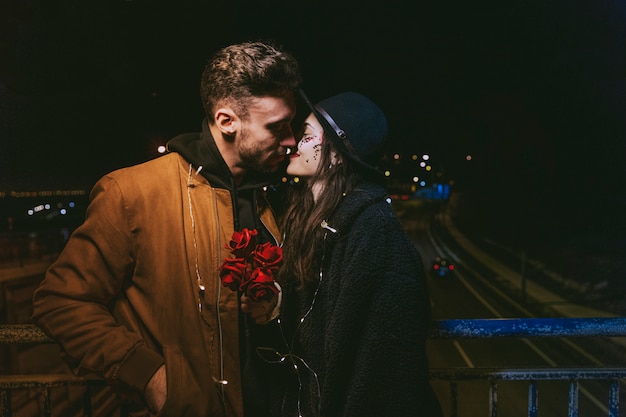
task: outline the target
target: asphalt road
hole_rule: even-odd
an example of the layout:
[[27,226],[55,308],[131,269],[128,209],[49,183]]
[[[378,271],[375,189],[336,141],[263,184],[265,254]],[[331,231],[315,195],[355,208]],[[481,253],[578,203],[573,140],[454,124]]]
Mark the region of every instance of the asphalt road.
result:
[[[428,274],[431,293],[433,319],[543,317],[549,310],[548,306],[537,304],[525,298],[518,287],[512,288],[498,278],[484,256],[478,259],[458,246],[441,220],[441,207],[436,204],[413,200],[406,202],[394,202],[395,208],[422,256]],[[605,339],[597,340],[574,338],[547,339],[529,338],[500,338],[496,339],[430,340],[427,344],[432,368],[495,368],[501,370],[517,368],[542,368],[623,366],[625,361],[622,348]],[[489,381],[460,381],[458,385],[458,412],[461,417],[489,417]],[[538,415],[547,417],[568,416],[569,381],[539,381],[538,399]],[[514,417],[528,415],[528,381],[499,381],[497,393],[499,416]],[[608,381],[582,381],[579,386],[579,417],[608,416]],[[435,256],[445,256],[455,261],[456,269],[451,277],[442,280],[431,273],[430,268]],[[450,385],[444,381],[432,381],[447,416],[450,410]],[[495,250],[488,254],[496,259],[502,254]],[[626,411],[626,406],[622,400],[621,415]],[[621,399],[626,391],[622,386]],[[514,264],[511,268],[522,267]]]

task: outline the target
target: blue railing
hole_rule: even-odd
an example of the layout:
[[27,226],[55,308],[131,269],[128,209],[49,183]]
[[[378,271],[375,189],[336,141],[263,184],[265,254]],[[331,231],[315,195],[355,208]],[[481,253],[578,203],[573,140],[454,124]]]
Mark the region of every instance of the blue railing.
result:
[[[489,380],[489,417],[497,417],[497,399],[498,381],[528,381],[528,417],[538,417],[538,380],[569,380],[568,417],[578,417],[579,380],[604,380],[610,382],[608,396],[608,417],[619,417],[620,401],[619,396],[621,380],[626,379],[626,367],[580,368],[552,368],[487,369],[470,368],[436,369],[431,370],[431,379],[449,381],[450,385],[450,417],[458,417],[458,381],[469,380]],[[505,337],[522,338],[593,337],[626,337],[626,318],[559,318],[461,319],[433,321],[430,336],[433,339],[472,339]]]
[[[608,403],[608,417],[619,417],[620,400],[619,396],[621,380],[626,379],[626,367],[613,367],[557,368],[490,369],[486,368],[465,368],[431,369],[431,379],[446,381],[450,384],[450,417],[458,417],[458,381],[489,381],[489,417],[496,417],[498,406],[497,400],[498,381],[528,381],[528,417],[538,417],[538,381],[549,380],[560,380],[569,381],[568,417],[578,417],[578,403],[579,381],[586,380],[602,380],[609,381]],[[510,337],[515,338],[602,337],[626,337],[626,318],[575,318],[485,319],[433,320],[430,332],[430,339],[471,339]],[[2,375],[0,379],[0,400],[3,416],[12,416],[11,393],[14,389],[27,388],[39,388],[41,393],[40,401],[43,405],[43,415],[51,416],[54,405],[50,403],[50,388],[62,385],[83,385],[87,388],[83,404],[83,415],[89,416],[93,415],[89,388],[102,385],[104,381],[63,375]],[[47,344],[55,342],[34,325],[2,325],[0,329],[0,344]]]
[[457,319],[433,321],[431,328],[431,338],[484,338],[507,337],[615,337],[626,336],[626,318],[620,317],[613,318],[515,318],[493,319]]

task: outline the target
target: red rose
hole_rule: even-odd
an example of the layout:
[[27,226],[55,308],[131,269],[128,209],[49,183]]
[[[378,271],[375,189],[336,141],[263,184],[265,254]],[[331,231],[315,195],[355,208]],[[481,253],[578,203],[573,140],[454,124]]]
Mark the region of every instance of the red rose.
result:
[[253,255],[256,266],[263,268],[272,272],[276,272],[278,269],[283,259],[283,255],[282,248],[274,245],[270,243],[262,243],[264,244],[257,245]]
[[270,299],[280,292],[274,284],[274,276],[283,260],[282,248],[270,243],[256,244],[258,231],[254,229],[244,229],[239,232],[234,232],[229,243],[226,247],[236,258],[226,258],[220,267],[219,274],[223,285],[234,291],[240,291],[244,293],[253,301],[261,301]]
[[245,294],[254,301],[268,300],[279,292],[274,283],[273,274],[271,271],[260,268],[256,268],[252,273],[251,278],[247,283],[245,287]]
[[235,231],[232,236],[229,245],[227,246],[235,256],[237,258],[245,258],[249,257],[251,253],[254,249],[256,245],[256,237],[259,232],[255,229],[249,230],[251,229],[244,228],[241,232]]
[[245,283],[247,279],[246,268],[247,270],[247,263],[245,259],[241,258],[226,258],[220,268],[220,278],[224,286],[227,287],[233,291],[239,290]]

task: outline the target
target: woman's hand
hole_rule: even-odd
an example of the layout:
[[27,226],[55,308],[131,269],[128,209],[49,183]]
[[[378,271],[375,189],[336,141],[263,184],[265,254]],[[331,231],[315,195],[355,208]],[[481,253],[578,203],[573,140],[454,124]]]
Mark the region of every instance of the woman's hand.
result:
[[241,310],[245,313],[249,314],[256,324],[265,324],[276,318],[278,316],[282,295],[279,284],[275,283],[273,284],[279,289],[279,293],[275,296],[269,299],[270,300],[255,301],[245,295],[245,294],[241,296]]

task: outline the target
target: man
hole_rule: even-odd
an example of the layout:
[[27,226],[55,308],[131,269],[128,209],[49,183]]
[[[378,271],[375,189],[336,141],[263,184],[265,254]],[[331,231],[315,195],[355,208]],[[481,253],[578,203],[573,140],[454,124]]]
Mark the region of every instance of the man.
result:
[[261,240],[278,243],[278,228],[263,191],[295,142],[290,123],[295,115],[294,91],[301,82],[298,64],[292,56],[266,43],[248,42],[223,48],[212,57],[202,74],[201,93],[206,116],[201,133],[179,135],[168,143],[169,154],[148,162],[112,172],[99,180],[93,189],[84,223],[75,231],[57,261],[50,268],[34,296],[34,322],[61,345],[69,363],[78,375],[92,372],[105,378],[129,407],[146,410],[143,415],[186,417],[261,415],[263,395],[256,381],[248,336],[256,325],[241,312],[237,293],[223,289],[219,277],[219,266],[228,253],[227,246],[234,230],[257,229]]

